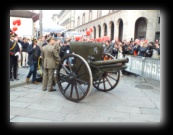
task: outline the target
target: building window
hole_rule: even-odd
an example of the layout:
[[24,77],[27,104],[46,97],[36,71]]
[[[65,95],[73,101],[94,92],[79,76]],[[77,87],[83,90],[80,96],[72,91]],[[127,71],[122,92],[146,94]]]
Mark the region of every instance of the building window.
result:
[[141,39],[139,40],[143,39],[147,39],[146,38],[147,24],[146,19],[141,17],[142,18],[138,18],[135,24],[135,39]]
[[160,17],[158,17],[158,22],[160,25]]
[[84,12],[83,16],[82,20],[83,18],[82,22],[84,25],[85,21],[85,14]]
[[92,21],[92,10],[89,10],[89,21]]
[[80,25],[80,17],[78,17],[77,27],[78,26]]

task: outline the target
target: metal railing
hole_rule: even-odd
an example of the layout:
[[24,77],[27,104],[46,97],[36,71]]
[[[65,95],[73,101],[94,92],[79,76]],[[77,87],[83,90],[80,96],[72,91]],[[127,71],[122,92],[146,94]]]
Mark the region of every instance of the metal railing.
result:
[[147,77],[153,79],[161,81],[160,80],[160,59],[156,59],[148,57],[133,56],[131,55],[126,55],[124,56],[129,58],[129,63],[126,63],[127,67],[125,70],[126,71],[139,75],[143,77]]

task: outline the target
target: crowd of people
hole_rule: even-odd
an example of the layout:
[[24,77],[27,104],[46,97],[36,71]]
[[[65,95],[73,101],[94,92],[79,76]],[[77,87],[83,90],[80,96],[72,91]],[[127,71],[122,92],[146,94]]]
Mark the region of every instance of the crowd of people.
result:
[[[70,41],[75,41],[75,37],[74,39],[70,38],[66,38],[65,40],[62,40],[63,36],[59,33],[55,34],[51,33],[47,35],[43,36],[39,36],[38,38],[34,38],[31,40],[25,37],[22,38],[17,36],[13,31],[10,31],[10,81],[14,81],[14,79],[19,80],[18,75],[18,68],[22,66],[23,68],[27,68],[30,67],[29,71],[26,77],[26,82],[29,82],[32,75],[32,83],[35,84],[39,84],[36,80],[36,76],[38,68],[38,65],[42,65],[43,71],[42,90],[45,91],[47,88],[49,92],[55,89],[53,89],[54,81],[53,77],[54,71],[59,63],[60,59],[70,52]],[[116,58],[117,59],[125,57],[125,55],[130,55],[155,58],[160,58],[160,44],[158,40],[154,42],[149,42],[148,44],[147,40],[143,40],[135,39],[135,41],[129,40],[131,41],[119,41],[118,38],[114,38],[116,39],[111,41],[106,39],[103,43],[104,49],[104,53],[106,53],[110,54]],[[97,40],[91,39],[82,37],[84,38],[79,38],[81,39],[75,42],[98,42]]]
[[[160,58],[160,44],[158,40],[157,40],[154,42],[152,41],[148,43],[148,41],[147,40],[143,40],[135,39],[135,41],[132,40],[128,41],[127,40],[121,41],[120,42],[118,38],[114,38],[116,39],[111,41],[109,40],[102,41],[103,44],[105,48],[104,51],[106,53],[108,53],[112,55],[116,58],[119,58],[120,55],[123,54],[123,58],[126,55],[140,56],[144,57],[159,58]],[[98,42],[97,40],[84,38],[82,39],[80,39],[79,42]]]
[[55,84],[54,79],[54,71],[59,63],[60,59],[61,59],[60,56],[62,56],[62,53],[60,55],[60,47],[62,52],[64,51],[64,55],[65,55],[65,51],[62,49],[68,44],[69,46],[69,40],[65,40],[63,43],[58,40],[54,37],[50,35],[47,35],[47,37],[41,36],[37,38],[33,38],[30,43],[27,37],[20,38],[12,31],[10,31],[10,81],[19,80],[18,75],[18,71],[19,67],[27,68],[29,67],[29,70],[27,75],[26,76],[26,83],[30,82],[31,75],[32,77],[32,83],[37,85],[38,83],[36,76],[37,74],[38,66],[41,65],[42,67],[43,72],[42,79],[42,89],[43,91],[47,90],[49,91],[53,91],[53,84]]

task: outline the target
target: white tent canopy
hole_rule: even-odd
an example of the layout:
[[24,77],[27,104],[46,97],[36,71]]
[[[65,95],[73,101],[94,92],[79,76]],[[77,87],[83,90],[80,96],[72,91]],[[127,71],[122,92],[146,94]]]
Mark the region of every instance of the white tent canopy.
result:
[[[48,33],[53,32],[57,33],[62,31],[66,29],[64,26],[57,25],[57,24],[51,21],[42,21],[42,32],[45,33],[50,32]],[[38,22],[36,27],[39,32],[40,27]]]

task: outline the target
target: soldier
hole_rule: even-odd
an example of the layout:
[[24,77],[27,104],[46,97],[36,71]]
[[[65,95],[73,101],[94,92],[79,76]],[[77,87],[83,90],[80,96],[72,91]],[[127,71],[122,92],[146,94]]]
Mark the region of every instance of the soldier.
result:
[[57,66],[58,65],[60,60],[59,53],[57,50],[56,46],[54,46],[55,40],[53,37],[48,37],[47,42],[48,40],[48,44],[42,48],[42,63],[43,63],[42,65],[44,69],[43,78],[42,86],[42,90],[44,91],[48,88],[49,93],[51,91],[55,91],[55,89],[53,89],[53,80],[54,70]]
[[42,51],[42,46],[44,42],[43,40],[43,36],[40,36],[37,41],[37,45],[39,46],[41,51]]
[[[17,68],[18,64],[18,57],[20,50],[18,45],[16,41],[15,42],[15,37],[18,36],[14,33],[12,34],[11,32],[10,37],[10,81],[14,81],[13,78],[14,75],[14,79],[19,80],[17,77],[17,70],[18,66]],[[12,72],[12,68],[13,70],[13,75]]]
[[[58,40],[56,38],[54,45],[54,47],[57,51],[59,55],[60,52],[60,48],[61,48],[60,44],[60,40]],[[57,72],[56,73],[56,69],[54,70],[53,81],[53,86],[55,86],[56,82],[55,76]]]
[[[43,36],[39,36],[41,37],[38,37],[37,44],[40,48],[40,49],[42,53],[42,46],[44,42],[43,40]],[[41,59],[39,65],[42,65],[42,62]]]

